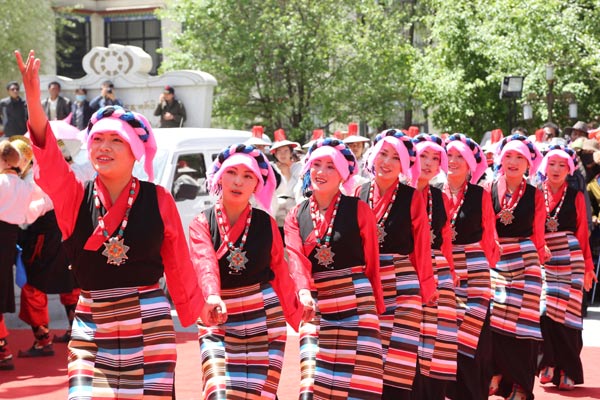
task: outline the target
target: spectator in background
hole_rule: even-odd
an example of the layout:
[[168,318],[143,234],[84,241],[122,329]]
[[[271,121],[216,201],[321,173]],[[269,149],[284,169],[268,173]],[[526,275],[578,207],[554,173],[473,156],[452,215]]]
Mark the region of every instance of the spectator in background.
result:
[[66,118],[71,113],[71,103],[69,99],[62,96],[60,96],[61,88],[60,82],[55,81],[51,81],[48,86],[49,97],[42,101],[42,107],[49,120],[61,120]]
[[117,105],[123,107],[123,104],[121,100],[117,98],[114,92],[114,84],[109,80],[102,82],[101,94],[93,99],[90,103],[90,106],[93,112],[94,112],[103,107],[111,105]]
[[82,130],[86,128],[90,119],[92,115],[93,111],[87,98],[87,90],[83,88],[78,88],[75,92],[75,101],[72,102],[71,107],[71,119],[70,124],[76,127],[80,130]]
[[167,85],[159,98],[159,102],[154,112],[154,116],[160,116],[160,128],[165,128],[182,127],[186,117],[186,112],[183,103],[175,98],[173,87]]
[[581,137],[586,138],[588,137],[588,128],[586,123],[582,121],[578,121],[571,127],[564,128],[564,132],[565,136],[569,137],[571,142],[574,142],[577,138]]
[[552,122],[546,122],[542,127],[544,131],[545,136],[544,141],[549,142],[553,139],[559,137],[560,131],[559,127],[555,124]]
[[26,124],[28,116],[26,103],[19,95],[20,88],[19,83],[15,81],[12,81],[7,84],[6,88],[9,96],[0,100],[0,111],[1,121],[4,127],[4,136],[9,137],[15,135],[22,135],[27,132],[27,128]]

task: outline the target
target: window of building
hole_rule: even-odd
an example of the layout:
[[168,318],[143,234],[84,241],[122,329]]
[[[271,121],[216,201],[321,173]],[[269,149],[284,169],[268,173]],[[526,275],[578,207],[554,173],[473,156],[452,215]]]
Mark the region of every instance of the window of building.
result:
[[86,76],[82,66],[82,59],[91,49],[90,21],[88,17],[72,17],[74,18],[65,17],[66,23],[61,24],[60,28],[57,28],[56,36],[57,50],[57,74],[75,79]]
[[157,53],[157,49],[161,47],[161,22],[153,15],[131,17],[130,16],[105,18],[105,45],[107,46],[112,43],[137,46],[143,49],[152,57],[153,65],[150,74],[156,75],[162,59],[162,55]]

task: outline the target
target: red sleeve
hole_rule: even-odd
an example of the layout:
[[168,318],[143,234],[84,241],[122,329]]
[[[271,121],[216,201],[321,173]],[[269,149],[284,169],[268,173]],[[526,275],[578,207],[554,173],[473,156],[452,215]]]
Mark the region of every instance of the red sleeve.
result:
[[[60,229],[64,240],[70,237],[73,232],[82,200],[83,202],[84,191],[83,184],[78,180],[66,161],[65,161],[49,124],[46,124],[45,144],[41,147],[35,141],[35,135],[31,135],[32,146],[36,163],[33,170],[34,174],[34,178],[38,186],[49,196],[53,203],[58,225]],[[31,129],[29,123],[27,128]]]
[[428,219],[424,201],[419,193],[416,190],[412,197],[411,208],[412,231],[414,244],[414,249],[410,256],[411,261],[417,273],[420,285],[422,298],[423,302],[427,302],[436,289],[436,284],[433,272],[431,256],[431,239]]
[[309,287],[297,287],[297,283],[292,279],[287,263],[284,257],[284,249],[279,230],[276,221],[271,217],[272,242],[271,253],[271,269],[275,276],[271,283],[280,300],[286,320],[297,332],[302,318],[303,309],[300,305],[297,294],[300,289],[309,289]]
[[368,205],[363,200],[358,200],[357,216],[359,229],[363,243],[363,250],[365,258],[365,273],[371,284],[377,307],[379,314],[385,313],[385,307],[380,275],[379,245],[377,231],[377,223],[374,214]]
[[488,190],[484,189],[482,196],[482,237],[480,243],[481,248],[482,248],[490,266],[490,268],[494,268],[500,257],[499,249],[497,244],[496,221],[496,217],[492,203],[491,194]]
[[288,252],[288,267],[292,278],[298,288],[314,288],[312,284],[312,265],[304,251],[304,245],[300,234],[299,225],[297,220],[298,204],[287,214],[284,225],[284,233],[286,248]]
[[594,271],[594,266],[589,243],[589,234],[587,222],[587,215],[584,211],[586,208],[585,201],[583,193],[578,191],[576,195],[575,203],[575,207],[577,211],[576,231],[575,234],[580,244],[585,262],[585,272]]
[[[452,240],[451,217],[446,211],[447,216],[446,223],[442,229],[442,240],[441,251],[444,256],[448,262],[452,273],[454,276],[454,267],[452,245]],[[442,192],[442,196],[445,210],[450,210],[449,200],[446,194]]]
[[191,261],[181,221],[174,201],[170,193],[160,186],[156,186],[159,210],[164,224],[164,237],[161,252],[168,288],[182,325],[187,327],[197,321],[204,303],[199,284],[200,277]]
[[545,260],[545,249],[546,244],[545,239],[545,230],[546,212],[544,198],[542,192],[536,188],[535,195],[535,212],[533,226],[533,233],[531,238],[538,252],[540,264],[544,264]]
[[217,257],[213,245],[209,228],[208,223],[203,213],[199,213],[191,222],[189,226],[189,248],[191,260],[198,274],[203,298],[205,300],[208,296],[213,295],[220,296],[220,276]]

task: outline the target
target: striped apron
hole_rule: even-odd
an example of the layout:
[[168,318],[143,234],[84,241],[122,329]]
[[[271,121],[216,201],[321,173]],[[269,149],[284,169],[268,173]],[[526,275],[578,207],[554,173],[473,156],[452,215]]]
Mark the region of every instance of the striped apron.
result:
[[384,385],[411,391],[416,371],[416,366],[422,320],[422,302],[417,274],[407,255],[391,254],[380,254],[380,275],[386,309],[385,313],[379,317],[380,321],[381,340],[383,349],[384,371]]
[[490,266],[479,243],[464,245],[453,245],[453,255],[455,270],[460,282],[459,286],[455,288],[457,307],[458,337],[458,352],[474,360],[478,346],[480,333],[484,324],[489,307],[491,295]]
[[518,339],[526,339],[541,340],[540,319],[540,298],[542,290],[542,275],[537,250],[531,240],[527,238],[500,238],[502,252],[501,257],[496,266],[491,272],[493,293],[490,324],[492,331],[514,337]]
[[[300,400],[311,400],[313,397],[313,393],[316,364],[316,355],[318,351],[318,338],[320,322],[320,314],[317,308],[313,321],[307,322],[302,322],[299,329],[300,376]],[[317,292],[312,290],[311,295],[315,300],[317,297]]]
[[570,232],[562,232],[546,233],[546,242],[552,253],[552,258],[546,261],[543,270],[545,277],[541,306],[542,315],[546,315],[554,321],[573,329],[583,330],[581,310],[585,264],[582,250],[576,237]]
[[69,399],[139,399],[143,398],[164,399],[171,399],[173,395],[174,375],[176,359],[176,344],[170,306],[158,284],[145,287],[135,287],[88,291],[82,290],[76,310],[72,330],[72,338],[68,346],[68,355]]
[[215,400],[236,399],[275,399],[281,374],[287,331],[284,315],[278,297],[269,283],[257,284],[231,289],[221,289],[221,298],[226,303],[228,317],[225,324],[212,327],[207,327],[198,323],[202,368],[202,398]]
[[448,262],[439,250],[432,249],[432,256],[433,268],[437,281],[439,298],[436,306],[423,305],[423,320],[418,354],[419,358],[420,373],[424,376],[440,380],[455,380],[457,369],[457,339],[456,300],[452,276]]
[[[315,365],[313,399],[332,399],[380,399],[382,391],[382,352],[377,313],[371,285],[364,273],[364,267],[358,266],[344,269],[319,272],[314,273],[313,279],[317,292],[317,302],[319,310],[318,342]],[[306,397],[308,386],[304,384],[303,389]]]

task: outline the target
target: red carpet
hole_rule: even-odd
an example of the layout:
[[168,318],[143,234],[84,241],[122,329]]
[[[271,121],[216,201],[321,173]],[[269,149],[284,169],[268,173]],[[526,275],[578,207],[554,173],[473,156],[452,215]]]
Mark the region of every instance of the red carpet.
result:
[[[15,357],[15,371],[0,371],[0,399],[63,400],[67,398],[66,359],[66,344],[54,344],[55,357],[25,359]],[[177,332],[178,363],[176,369],[176,393],[179,400],[200,399],[201,375],[198,343],[195,333]],[[551,386],[536,385],[535,394],[537,400],[568,399],[600,399],[600,347],[586,347],[582,354],[586,384],[579,386],[572,392],[560,392]],[[290,336],[286,351],[283,372],[279,390],[279,399],[284,400],[297,399],[299,376],[297,336]],[[8,341],[14,354],[19,349],[27,349],[33,341],[31,330],[12,330]]]

